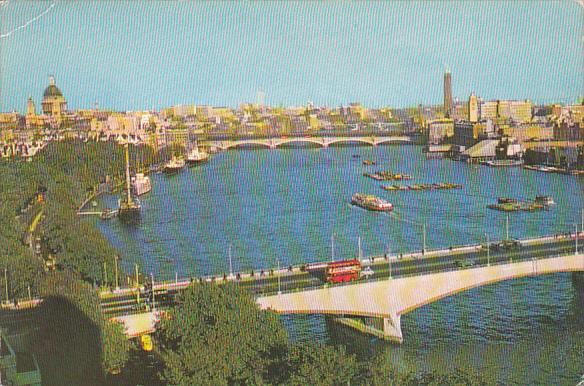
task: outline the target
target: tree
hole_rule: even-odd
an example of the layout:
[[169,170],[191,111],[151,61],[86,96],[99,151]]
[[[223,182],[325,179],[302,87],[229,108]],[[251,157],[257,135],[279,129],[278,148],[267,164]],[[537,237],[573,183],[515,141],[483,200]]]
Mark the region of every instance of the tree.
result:
[[104,369],[108,372],[114,372],[124,367],[127,362],[129,357],[130,343],[125,334],[124,325],[118,322],[106,321],[102,333],[103,351],[102,358]]
[[337,347],[314,344],[300,344],[291,347],[286,360],[287,373],[287,378],[283,383],[287,385],[321,385],[325,386],[330,385],[339,385],[358,384],[360,380],[363,380],[363,366],[358,363],[355,355],[348,355],[343,347]]
[[250,295],[235,284],[217,285],[195,283],[179,296],[177,304],[160,323],[156,336],[160,346],[164,369],[161,377],[167,384],[176,385],[206,384],[211,385],[242,384],[261,384],[270,378],[270,371],[283,356],[287,342],[286,333],[277,316],[273,313],[261,311]]

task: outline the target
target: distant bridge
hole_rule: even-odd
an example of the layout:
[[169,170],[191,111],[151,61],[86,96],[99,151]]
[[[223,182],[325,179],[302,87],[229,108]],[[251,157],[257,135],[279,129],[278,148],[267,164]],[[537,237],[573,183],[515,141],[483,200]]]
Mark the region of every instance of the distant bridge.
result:
[[325,148],[331,145],[338,144],[363,144],[373,146],[392,143],[413,143],[411,137],[400,135],[393,136],[349,136],[343,137],[339,136],[331,137],[283,137],[260,139],[225,140],[213,141],[200,141],[201,145],[214,146],[222,150],[226,150],[243,146],[259,146],[274,149],[286,144],[311,144]]

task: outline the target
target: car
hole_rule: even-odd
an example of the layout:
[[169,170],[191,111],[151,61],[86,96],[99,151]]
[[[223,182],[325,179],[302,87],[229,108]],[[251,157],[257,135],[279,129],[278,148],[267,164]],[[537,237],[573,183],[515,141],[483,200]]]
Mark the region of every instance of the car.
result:
[[491,249],[496,250],[505,251],[521,249],[522,245],[518,240],[511,239],[509,240],[504,240],[498,243],[495,243],[491,244]]
[[473,260],[467,259],[457,259],[456,261],[455,259],[455,264],[457,267],[464,268],[473,266],[477,263]]
[[375,272],[369,266],[362,270],[360,274],[363,277],[368,278],[374,275]]

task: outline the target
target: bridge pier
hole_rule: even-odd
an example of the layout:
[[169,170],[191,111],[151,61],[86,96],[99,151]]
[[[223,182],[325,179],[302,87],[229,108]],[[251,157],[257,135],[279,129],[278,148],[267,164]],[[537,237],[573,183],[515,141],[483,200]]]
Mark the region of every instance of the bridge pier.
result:
[[373,317],[357,317],[345,316],[334,319],[341,324],[352,328],[366,334],[372,335],[378,338],[398,343],[403,343],[403,337],[401,329],[400,315],[395,315],[385,318]]
[[401,329],[401,317],[398,313],[389,317],[390,318],[383,318],[383,327],[384,339],[385,339],[401,343],[403,342],[403,337]]

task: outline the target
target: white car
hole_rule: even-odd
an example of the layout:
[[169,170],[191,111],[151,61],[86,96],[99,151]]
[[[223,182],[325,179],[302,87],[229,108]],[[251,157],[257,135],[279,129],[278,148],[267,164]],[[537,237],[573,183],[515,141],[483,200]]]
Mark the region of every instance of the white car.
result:
[[369,278],[370,277],[373,275],[374,275],[374,271],[372,270],[370,266],[368,266],[363,270],[361,271],[360,275],[363,277]]

